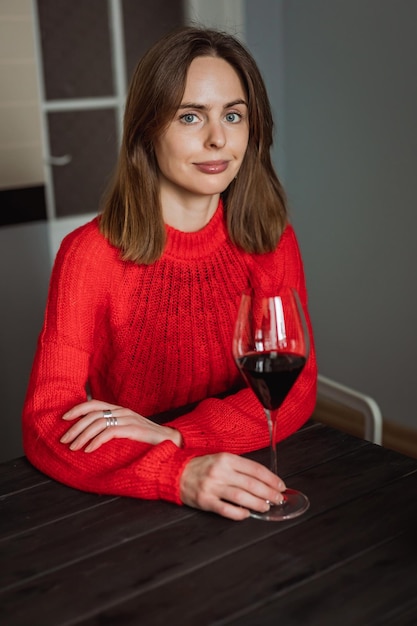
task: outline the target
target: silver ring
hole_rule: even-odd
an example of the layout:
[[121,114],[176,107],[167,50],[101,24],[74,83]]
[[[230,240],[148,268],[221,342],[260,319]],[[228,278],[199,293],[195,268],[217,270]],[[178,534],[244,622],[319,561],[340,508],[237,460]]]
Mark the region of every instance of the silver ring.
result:
[[103,417],[106,421],[106,428],[113,426],[117,426],[118,422],[117,417],[113,416],[112,411],[110,410],[103,410]]

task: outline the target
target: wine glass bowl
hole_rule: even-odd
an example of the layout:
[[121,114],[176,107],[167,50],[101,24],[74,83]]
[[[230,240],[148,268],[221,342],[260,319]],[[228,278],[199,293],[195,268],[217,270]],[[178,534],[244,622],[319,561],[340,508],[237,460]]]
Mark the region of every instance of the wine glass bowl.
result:
[[[256,289],[248,290],[242,295],[235,327],[233,342],[233,356],[244,379],[263,407],[267,419],[270,436],[271,470],[277,475],[276,436],[277,418],[279,414],[279,409],[298,378],[307,360],[309,353],[309,335],[304,314],[297,291],[292,288],[284,288],[275,295],[267,295]],[[283,502],[278,505],[270,504],[270,509],[265,513],[251,512],[251,516],[269,521],[278,521],[293,518],[305,512],[309,506],[309,499],[300,492],[288,488],[283,494]]]

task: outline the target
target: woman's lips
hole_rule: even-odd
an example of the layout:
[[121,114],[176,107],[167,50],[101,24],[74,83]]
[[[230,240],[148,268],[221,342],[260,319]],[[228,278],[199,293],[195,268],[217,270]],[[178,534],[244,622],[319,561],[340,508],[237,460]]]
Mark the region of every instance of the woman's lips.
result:
[[208,174],[218,174],[223,172],[227,169],[228,165],[228,161],[222,161],[217,161],[199,162],[194,164],[197,169],[202,172]]

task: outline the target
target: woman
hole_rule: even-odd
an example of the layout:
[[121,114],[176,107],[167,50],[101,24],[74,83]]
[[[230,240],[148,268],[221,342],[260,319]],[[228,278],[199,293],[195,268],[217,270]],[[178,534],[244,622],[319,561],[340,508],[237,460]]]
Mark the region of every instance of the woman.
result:
[[[154,45],[139,63],[132,80],[126,104],[123,141],[116,175],[101,215],[65,237],[55,260],[43,329],[39,339],[23,413],[24,448],[29,460],[43,472],[72,487],[97,493],[166,500],[214,512],[234,520],[246,519],[250,510],[266,511],[270,502],[281,502],[285,484],[265,467],[239,455],[268,445],[268,430],[263,411],[252,392],[245,387],[231,355],[232,336],[240,295],[250,282],[272,289],[289,284],[298,290],[307,313],[307,300],[303,267],[294,231],[288,222],[284,193],[271,164],[272,118],[265,87],[254,60],[234,37],[210,30],[187,27],[170,34]],[[308,419],[314,408],[316,388],[316,362],[313,348],[306,366],[281,409],[277,440],[287,437]],[[189,405],[182,415],[160,425],[151,419],[153,415]]]

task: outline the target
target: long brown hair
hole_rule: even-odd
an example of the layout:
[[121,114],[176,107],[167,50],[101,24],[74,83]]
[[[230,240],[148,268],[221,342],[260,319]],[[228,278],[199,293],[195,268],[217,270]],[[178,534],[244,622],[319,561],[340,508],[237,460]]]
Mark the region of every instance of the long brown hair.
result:
[[265,253],[275,249],[287,219],[287,211],[285,194],[272,165],[270,151],[272,143],[273,123],[270,105],[263,79],[252,56],[238,40],[227,33],[205,28],[184,27],[167,35],[156,43],[139,62],[132,78],[127,98],[124,119],[124,133],[115,177],[106,198],[100,222],[101,231],[111,243],[120,249],[123,259],[150,265],[162,255],[166,236],[159,196],[158,167],[153,148],[153,142],[173,118],[180,105],[184,92],[188,68],[195,57],[214,56],[222,58],[232,66],[240,77],[248,99],[249,140],[247,150],[237,177],[222,194],[230,238],[235,244],[250,253]]

